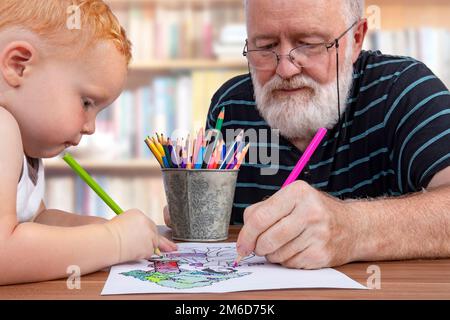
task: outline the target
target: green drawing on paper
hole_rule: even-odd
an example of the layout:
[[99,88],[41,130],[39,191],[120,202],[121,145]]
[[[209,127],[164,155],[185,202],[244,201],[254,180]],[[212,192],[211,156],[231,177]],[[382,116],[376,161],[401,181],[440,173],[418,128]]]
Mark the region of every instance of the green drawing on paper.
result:
[[[210,247],[199,250],[194,248],[186,251],[169,253],[165,254],[164,258],[150,259],[149,270],[134,270],[121,273],[121,275],[131,277],[143,281],[150,282],[165,287],[179,289],[189,289],[199,287],[211,286],[215,283],[249,275],[252,272],[240,272],[235,268],[232,267],[236,253],[235,249],[230,247]],[[247,266],[264,264],[262,263],[251,263],[252,255],[240,262],[240,266],[246,265]]]
[[135,270],[121,274],[134,277],[142,281],[149,281],[164,287],[180,289],[188,289],[198,287],[210,286],[215,283],[233,278],[241,277],[250,274],[250,272],[244,272],[242,273],[234,272],[226,274],[214,273],[216,272],[182,270],[178,273],[164,273],[152,271]]

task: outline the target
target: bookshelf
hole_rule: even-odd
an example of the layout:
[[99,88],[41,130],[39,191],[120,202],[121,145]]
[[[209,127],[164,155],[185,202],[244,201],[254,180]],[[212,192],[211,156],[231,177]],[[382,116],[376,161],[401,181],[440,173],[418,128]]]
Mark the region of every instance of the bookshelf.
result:
[[246,62],[242,59],[235,59],[224,60],[200,59],[189,59],[167,60],[154,61],[142,62],[134,63],[130,65],[130,71],[168,71],[166,70],[177,71],[199,69],[242,69],[246,68]]
[[185,4],[194,5],[204,5],[205,3],[211,5],[224,4],[226,5],[231,3],[238,4],[242,3],[242,0],[106,0],[105,2],[112,6],[123,5],[137,4],[142,5],[153,5],[157,4],[172,5],[181,5]]
[[385,0],[366,0],[366,7],[373,5],[378,5],[381,9],[382,28],[390,30],[397,29],[402,29],[408,27],[424,27],[422,26],[435,27],[450,28],[450,19],[448,19],[450,12],[450,2],[447,0]]
[[[92,171],[98,173],[116,173],[153,175],[155,171],[159,171],[160,166],[157,161],[151,160],[139,159],[110,161],[85,159],[79,162],[81,166],[88,171]],[[66,174],[72,172],[72,169],[61,159],[56,158],[52,159],[45,159],[44,164],[47,170],[51,170],[52,174]]]
[[[235,75],[247,72],[247,62],[241,55],[245,34],[225,34],[226,26],[242,26],[231,31],[241,30],[245,19],[241,0],[107,0],[134,44],[134,58],[131,63],[128,82],[123,95],[106,111],[99,116],[96,135],[82,139],[92,143],[91,151],[83,154],[103,153],[96,146],[106,146],[104,150],[115,148],[122,150],[117,154],[101,159],[91,159],[73,154],[77,159],[99,182],[123,208],[137,207],[147,213],[156,223],[163,224],[162,208],[166,204],[159,166],[146,149],[142,137],[155,131],[169,132],[176,127],[192,131],[203,126],[211,97],[221,84]],[[381,30],[371,31],[373,38],[381,35],[386,40],[385,32],[402,32],[402,30],[427,28],[422,37],[435,34],[437,29],[450,31],[450,2],[446,0],[366,0],[366,7],[377,4],[381,13]],[[46,197],[49,207],[88,214],[100,213],[109,218],[108,209],[76,178],[70,168],[60,159],[45,160],[48,185]],[[222,47],[223,39],[232,40]],[[100,141],[90,140],[100,136]],[[375,44],[370,40],[367,46]],[[435,50],[432,44],[429,50]],[[156,99],[164,96],[168,99]],[[237,41],[240,35],[242,41]]]
[[[373,18],[379,14],[380,28],[370,29],[370,28],[364,44],[364,49],[369,49],[374,50],[378,49],[385,53],[404,56],[409,56],[423,62],[450,88],[450,71],[447,69],[450,62],[450,21],[448,18],[450,14],[450,2],[445,0],[431,0],[427,1],[413,0],[367,0],[368,14],[372,13],[374,15],[368,18],[369,25],[374,22]],[[374,5],[378,6],[380,10],[373,10],[369,7]]]
[[[246,72],[247,62],[241,53],[245,36],[242,32],[244,17],[241,0],[106,0],[126,30],[133,45],[133,59],[130,65],[128,80],[124,92],[111,107],[102,112],[97,119],[95,136],[84,137],[79,147],[82,151],[70,150],[80,163],[124,209],[137,207],[149,215],[156,223],[163,224],[162,211],[165,199],[159,164],[153,159],[143,141],[145,136],[157,131],[167,133],[176,127],[191,131],[204,125],[211,97],[221,84],[235,75]],[[44,161],[47,179],[46,203],[48,207],[86,214],[95,214],[110,218],[111,213],[70,169],[61,158]],[[228,25],[240,25],[241,39],[225,46],[220,41],[223,37],[223,29]],[[224,55],[217,51],[217,43],[225,50]],[[117,154],[109,154],[112,149],[122,150]],[[101,156],[94,159],[84,156],[88,154]]]

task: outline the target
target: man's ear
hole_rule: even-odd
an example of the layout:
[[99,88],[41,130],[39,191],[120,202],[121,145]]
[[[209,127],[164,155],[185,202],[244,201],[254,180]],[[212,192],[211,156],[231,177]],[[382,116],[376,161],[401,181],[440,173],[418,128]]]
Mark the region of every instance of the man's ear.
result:
[[16,41],[8,44],[3,50],[0,54],[0,73],[8,84],[12,87],[18,87],[22,84],[24,77],[26,73],[31,67],[35,63],[36,57],[36,51],[32,45],[28,42],[22,41]]
[[354,34],[354,41],[353,60],[353,64],[357,60],[362,49],[363,44],[368,28],[367,19],[360,19],[362,20],[358,23],[357,28]]

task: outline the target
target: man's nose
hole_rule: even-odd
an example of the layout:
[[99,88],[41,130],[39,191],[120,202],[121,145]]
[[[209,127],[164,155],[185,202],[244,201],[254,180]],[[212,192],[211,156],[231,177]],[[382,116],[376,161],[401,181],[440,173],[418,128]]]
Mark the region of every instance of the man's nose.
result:
[[277,67],[276,72],[281,78],[286,80],[292,78],[297,75],[301,74],[302,70],[302,68],[295,65],[291,60],[290,56],[288,55],[280,55],[279,57],[279,61]]

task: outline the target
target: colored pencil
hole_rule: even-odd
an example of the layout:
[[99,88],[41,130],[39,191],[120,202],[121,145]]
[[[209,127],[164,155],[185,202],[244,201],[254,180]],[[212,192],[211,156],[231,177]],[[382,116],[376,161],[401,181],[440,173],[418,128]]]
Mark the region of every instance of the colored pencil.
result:
[[159,152],[153,142],[148,138],[147,139],[146,137],[145,142],[151,151],[152,153],[159,163],[161,167],[164,167],[163,161],[161,156]]
[[250,144],[249,142],[244,148],[238,157],[238,159],[237,163],[233,169],[235,170],[240,168],[241,165],[245,157],[248,150],[249,150]]
[[240,143],[242,141],[243,137],[244,131],[242,130],[235,139],[235,140],[232,146],[230,146],[228,153],[222,163],[219,169],[225,169],[228,163],[228,161],[231,161],[232,163],[233,159],[229,157],[232,156],[233,156],[236,148],[236,145]]
[[[283,188],[294,182],[298,177],[301,173],[303,169],[310,159],[312,155],[320,144],[327,132],[326,128],[320,128],[309,145],[308,146],[298,162],[294,168],[291,173],[285,181],[281,188]],[[239,254],[238,256],[234,263],[233,262],[233,267],[236,267],[242,258]]]
[[[171,140],[170,137],[165,137],[163,133],[155,132],[153,137],[148,136],[144,141],[150,149],[152,153],[158,161],[162,168],[210,169],[227,170],[237,168],[242,164],[242,155],[244,158],[248,148],[244,153],[245,145],[243,141],[244,134],[244,130],[241,130],[233,142],[228,148],[217,130],[221,128],[220,119],[218,119],[218,126],[213,130],[207,130],[207,133],[202,127],[197,133],[195,139],[191,139],[189,134],[186,139],[177,139],[176,142]],[[223,118],[224,112],[223,108],[219,118]]]
[[[109,207],[118,215],[124,212],[123,210],[104,190],[82,167],[71,155],[70,153],[66,153],[63,157],[63,159],[74,171]],[[155,254],[161,255],[159,248],[155,248]]]
[[221,110],[221,111],[218,116],[215,129],[219,131],[221,131],[222,125],[224,120],[225,112],[225,108],[224,106]]
[[292,171],[282,186],[283,188],[294,182],[301,173],[303,169],[306,165],[326,134],[327,130],[324,128],[320,128],[309,145]]

